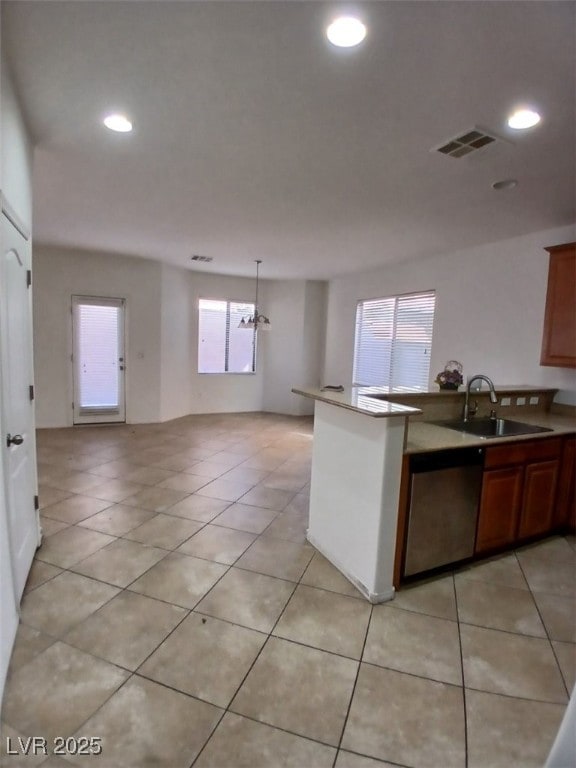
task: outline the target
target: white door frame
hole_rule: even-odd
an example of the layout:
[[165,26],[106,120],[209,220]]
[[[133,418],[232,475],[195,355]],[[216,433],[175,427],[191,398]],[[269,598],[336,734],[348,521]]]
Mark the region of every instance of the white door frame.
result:
[[[72,356],[73,424],[115,423],[125,423],[126,419],[125,384],[126,358],[125,326],[126,302],[125,298],[107,297],[100,297],[81,295],[73,295],[71,311],[72,323]],[[87,304],[92,304],[98,306],[112,306],[120,309],[118,334],[119,350],[119,356],[116,362],[117,370],[119,394],[118,399],[118,408],[105,408],[97,407],[93,408],[81,407],[78,383],[78,367],[80,360],[80,356],[78,330],[76,322],[76,307]]]

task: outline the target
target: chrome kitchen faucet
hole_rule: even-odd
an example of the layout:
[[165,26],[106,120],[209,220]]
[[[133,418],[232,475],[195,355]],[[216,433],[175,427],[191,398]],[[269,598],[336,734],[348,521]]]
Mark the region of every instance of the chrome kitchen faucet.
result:
[[474,406],[470,408],[469,400],[471,385],[474,381],[478,380],[485,381],[488,385],[490,392],[490,400],[492,404],[497,404],[498,400],[493,382],[488,376],[478,374],[480,375],[474,375],[468,378],[466,389],[465,402],[463,412],[463,421],[465,422],[469,421],[470,417],[474,416],[476,413],[478,405],[477,401],[474,401]]

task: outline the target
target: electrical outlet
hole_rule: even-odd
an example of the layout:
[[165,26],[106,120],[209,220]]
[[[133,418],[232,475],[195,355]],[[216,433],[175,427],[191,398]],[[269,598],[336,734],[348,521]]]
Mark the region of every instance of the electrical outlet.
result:
[[526,404],[526,398],[522,396],[523,397],[517,397],[516,400],[516,405],[518,406],[522,406]]
[[539,401],[539,397],[537,396],[531,396],[529,400],[529,404],[532,405],[538,405]]
[[509,397],[502,397],[500,401],[500,405],[504,407],[512,405],[511,404],[511,398]]

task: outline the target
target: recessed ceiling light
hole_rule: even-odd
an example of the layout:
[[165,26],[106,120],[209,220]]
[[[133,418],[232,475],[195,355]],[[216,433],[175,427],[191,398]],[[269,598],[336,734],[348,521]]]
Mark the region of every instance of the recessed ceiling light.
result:
[[518,181],[515,179],[507,179],[492,183],[492,188],[497,191],[514,189],[518,185]]
[[333,45],[340,47],[352,47],[357,45],[363,41],[366,35],[366,27],[360,20],[354,17],[344,16],[336,19],[328,26],[326,33],[329,40]]
[[121,132],[123,133],[132,131],[132,123],[125,115],[117,114],[111,114],[106,116],[103,121],[105,126],[109,129],[116,132]]
[[526,129],[534,126],[540,122],[541,116],[536,112],[529,109],[519,109],[512,114],[508,119],[508,126],[516,130]]

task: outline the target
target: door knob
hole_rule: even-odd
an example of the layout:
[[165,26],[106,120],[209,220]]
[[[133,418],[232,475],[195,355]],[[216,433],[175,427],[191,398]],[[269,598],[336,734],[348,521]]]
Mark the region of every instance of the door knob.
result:
[[20,435],[18,434],[13,436],[8,433],[7,436],[7,446],[9,447],[12,445],[20,445],[24,442],[24,438]]

